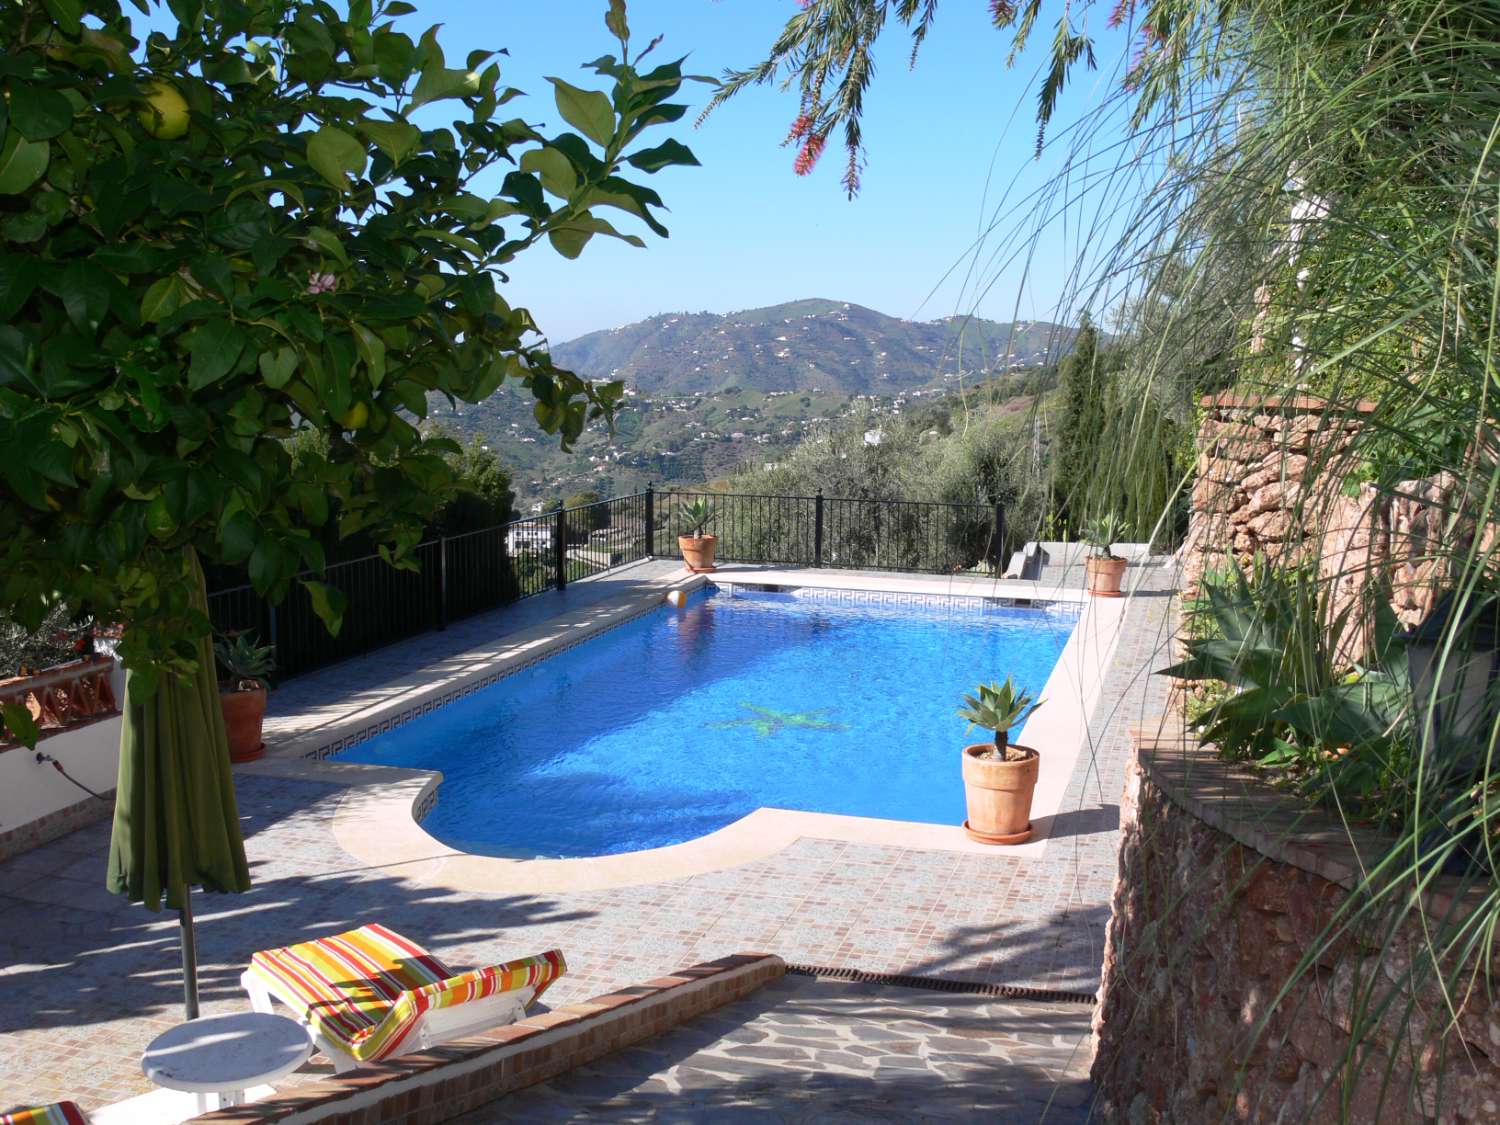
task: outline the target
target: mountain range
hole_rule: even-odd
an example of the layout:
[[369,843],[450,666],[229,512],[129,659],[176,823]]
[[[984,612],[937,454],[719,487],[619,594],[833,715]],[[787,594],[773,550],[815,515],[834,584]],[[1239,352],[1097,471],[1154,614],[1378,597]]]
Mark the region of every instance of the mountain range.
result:
[[642,393],[709,394],[729,389],[891,395],[976,375],[1052,363],[1069,348],[1075,330],[1048,322],[1028,321],[1005,323],[964,316],[922,321],[900,319],[848,302],[807,299],[733,313],[666,313],[618,328],[593,332],[551,348],[554,361],[591,379],[618,379]]

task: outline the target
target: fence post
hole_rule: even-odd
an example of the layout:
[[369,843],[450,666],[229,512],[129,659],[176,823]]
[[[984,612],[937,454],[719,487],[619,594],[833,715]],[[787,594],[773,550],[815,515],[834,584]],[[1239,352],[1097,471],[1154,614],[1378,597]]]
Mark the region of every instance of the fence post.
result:
[[445,535],[439,538],[440,557],[439,562],[439,600],[438,631],[445,630],[449,619],[449,591],[447,539]]
[[274,667],[278,681],[283,678],[280,674],[284,667],[279,641],[278,616],[278,606],[274,604],[266,604],[267,619],[268,642],[273,651]]
[[1005,562],[1005,534],[1006,528],[1004,506],[1003,502],[997,500],[994,505],[995,528],[991,556],[992,565],[997,573],[1002,572]]
[[644,518],[646,534],[646,545],[645,554],[648,559],[653,559],[655,555],[655,496],[653,483],[649,482],[645,490],[644,507]]
[[821,487],[817,492],[815,497],[814,520],[814,567],[822,568],[824,516],[824,495]]
[[556,518],[555,539],[555,583],[557,591],[562,591],[567,583],[567,544],[566,539],[567,523],[566,508],[560,507],[557,512]]

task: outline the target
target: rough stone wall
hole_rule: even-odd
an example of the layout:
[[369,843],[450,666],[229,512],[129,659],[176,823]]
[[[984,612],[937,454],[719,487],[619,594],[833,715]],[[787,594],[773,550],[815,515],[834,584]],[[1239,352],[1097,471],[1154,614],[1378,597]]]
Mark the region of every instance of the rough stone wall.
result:
[[1342,454],[1363,423],[1365,410],[1329,414],[1320,400],[1303,398],[1250,401],[1225,396],[1203,400],[1206,412],[1196,440],[1199,456],[1187,541],[1182,549],[1186,592],[1194,592],[1203,574],[1225,565],[1233,557],[1246,565],[1259,552],[1272,561],[1302,557],[1310,549],[1321,550],[1325,532],[1335,528],[1348,543],[1330,544],[1331,549],[1349,548],[1360,535],[1350,522],[1359,505],[1342,496],[1338,487],[1350,466],[1341,466]]
[[[1444,543],[1475,522],[1453,517],[1466,506],[1465,483],[1450,473],[1399,484],[1390,496],[1363,484],[1355,495],[1345,495],[1344,482],[1355,466],[1347,448],[1374,406],[1367,402],[1333,413],[1320,400],[1303,397],[1254,401],[1222,396],[1204,400],[1205,416],[1198,433],[1198,476],[1192,495],[1189,530],[1181,552],[1186,597],[1196,595],[1204,575],[1234,559],[1246,567],[1258,553],[1274,563],[1316,560],[1321,577],[1331,583],[1331,616],[1358,602],[1372,577],[1389,579],[1396,616],[1408,627],[1424,619],[1450,574],[1447,560],[1461,544]],[[1357,657],[1363,645],[1363,625],[1355,613],[1343,642],[1347,655]],[[1487,538],[1494,540],[1500,530],[1492,527]]]
[[[1456,1021],[1435,986],[1419,976],[1414,1004],[1407,969],[1425,946],[1411,920],[1341,941],[1298,977],[1297,968],[1349,894],[1341,885],[1248,847],[1203,820],[1151,779],[1148,762],[1132,766],[1122,809],[1122,847],[1095,1024],[1096,1052],[1092,1075],[1100,1120],[1131,1123],[1296,1122],[1493,1122],[1500,1119],[1500,1006],[1481,980],[1459,1003]],[[1352,1013],[1362,1005],[1370,1029],[1351,1050]]]

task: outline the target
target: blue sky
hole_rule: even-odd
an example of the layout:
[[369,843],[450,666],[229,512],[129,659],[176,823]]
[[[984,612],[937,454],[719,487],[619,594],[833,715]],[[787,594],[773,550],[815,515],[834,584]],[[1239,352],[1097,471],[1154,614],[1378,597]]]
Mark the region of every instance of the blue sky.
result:
[[[554,343],[668,311],[735,311],[812,296],[850,301],[916,320],[971,313],[996,319],[1076,319],[1077,263],[1097,265],[1121,229],[1140,186],[1154,173],[1145,161],[1101,187],[1096,181],[1121,159],[1120,104],[1103,128],[1069,130],[1118,91],[1128,35],[1103,27],[1109,6],[1073,5],[1098,45],[1098,72],[1077,68],[1055,114],[1048,150],[1035,161],[1035,89],[1050,48],[1058,6],[1046,5],[1030,46],[1012,69],[1005,66],[1011,36],[992,27],[986,0],[945,0],[914,70],[909,69],[910,35],[894,20],[884,35],[863,121],[868,159],[861,195],[849,202],[840,185],[844,154],[834,138],[812,175],[793,175],[794,149],[780,147],[798,107],[796,93],[771,86],[747,90],[696,128],[693,123],[711,88],[688,82],[680,96],[693,107],[683,121],[657,131],[652,145],[670,135],[691,146],[702,166],[639,176],[662,194],[670,238],[662,241],[640,226],[647,250],[596,237],[575,262],[539,245],[513,264],[504,293],[512,304],[528,307]],[[450,65],[460,65],[471,49],[503,49],[502,82],[527,92],[504,109],[551,132],[571,129],[555,111],[548,74],[591,88],[604,84],[581,64],[617,47],[602,23],[607,0],[412,0],[418,10],[398,23],[413,38],[435,22]],[[662,34],[657,60],[688,56],[687,71],[714,76],[761,60],[798,0],[628,0],[634,49]],[[1071,153],[1070,205],[1062,215],[1028,202],[1057,179]],[[629,218],[610,210],[608,218],[628,230]],[[445,121],[439,104],[423,123]]]
[[[529,307],[554,342],[668,311],[729,311],[813,296],[854,301],[895,315],[927,319],[963,311],[999,318],[1051,319],[1077,251],[1059,224],[1039,237],[1027,278],[1019,265],[981,270],[986,292],[963,282],[972,246],[1006,187],[1032,191],[1057,172],[1058,155],[1034,162],[1034,77],[1050,45],[1051,26],[1044,26],[1014,70],[1004,67],[1009,35],[993,30],[983,0],[955,0],[943,5],[914,72],[907,69],[908,40],[899,25],[889,29],[865,116],[868,161],[862,193],[850,203],[839,186],[843,155],[833,144],[810,176],[792,174],[793,149],[779,147],[797,107],[795,94],[768,87],[745,92],[695,129],[691,123],[710,88],[690,83],[683,92],[696,109],[668,132],[693,147],[702,167],[667,170],[649,179],[670,207],[668,241],[648,236],[648,250],[596,238],[576,262],[539,247],[515,264],[506,298]],[[478,46],[509,48],[502,79],[530,95],[510,105],[519,116],[561,130],[545,75],[556,75],[586,86],[580,64],[613,46],[603,25],[604,0],[416,0],[420,11],[402,22],[411,34],[440,21],[440,39],[453,62]],[[795,7],[795,0],[630,0],[629,19],[636,46],[662,33],[661,58],[689,55],[688,70],[711,75],[758,60]],[[1062,126],[1107,95],[1125,39],[1102,28],[1103,12],[1092,11],[1102,49],[1098,74],[1079,72],[1057,115]]]

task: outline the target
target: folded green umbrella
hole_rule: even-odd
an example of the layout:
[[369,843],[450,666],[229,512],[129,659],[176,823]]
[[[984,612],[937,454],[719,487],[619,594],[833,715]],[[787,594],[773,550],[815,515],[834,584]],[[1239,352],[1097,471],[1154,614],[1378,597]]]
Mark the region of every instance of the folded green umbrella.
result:
[[[186,1018],[198,1015],[196,968],[190,889],[194,884],[215,892],[244,892],[250,884],[234,791],[211,639],[206,635],[197,643],[197,672],[187,677],[161,673],[154,691],[143,694],[134,673],[127,673],[118,780],[107,881],[108,889],[159,912],[163,901],[180,913]],[[195,552],[187,548],[183,561],[196,577],[196,608],[208,613],[203,577]]]

